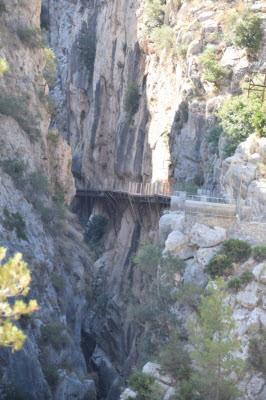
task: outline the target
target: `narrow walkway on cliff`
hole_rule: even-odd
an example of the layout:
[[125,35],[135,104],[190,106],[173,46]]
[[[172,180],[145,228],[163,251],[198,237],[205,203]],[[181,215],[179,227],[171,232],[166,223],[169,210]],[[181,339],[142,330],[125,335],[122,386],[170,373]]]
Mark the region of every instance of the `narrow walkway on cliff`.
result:
[[157,204],[165,208],[170,208],[171,211],[183,211],[188,214],[203,215],[231,220],[240,218],[249,221],[252,217],[252,205],[245,205],[245,201],[210,196],[210,191],[206,190],[199,190],[197,195],[192,195],[184,191],[180,191],[178,185],[172,186],[168,183],[161,182],[147,183],[142,183],[119,181],[120,180],[105,180],[105,182],[100,184],[92,181],[87,189],[77,190],[76,197],[85,199],[92,198],[100,198],[113,200],[117,201],[122,200],[127,200],[131,203],[140,203]]

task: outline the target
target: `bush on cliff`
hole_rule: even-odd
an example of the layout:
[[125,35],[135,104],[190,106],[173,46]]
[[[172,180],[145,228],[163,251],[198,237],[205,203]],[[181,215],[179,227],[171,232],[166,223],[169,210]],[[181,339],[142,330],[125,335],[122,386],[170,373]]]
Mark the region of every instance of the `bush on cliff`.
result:
[[220,121],[214,132],[213,128],[209,135],[209,141],[213,143],[216,146],[221,135],[226,138],[227,143],[224,149],[227,156],[229,156],[233,154],[239,144],[244,141],[253,133],[258,129],[263,130],[262,122],[258,120],[259,117],[257,113],[263,109],[259,100],[256,96],[248,97],[246,93],[239,96],[232,97],[225,101],[216,114],[219,117]]
[[207,47],[203,54],[199,57],[199,60],[204,70],[203,74],[203,78],[206,80],[215,84],[218,86],[226,75],[227,74],[226,70],[222,67],[216,59],[215,53],[213,48],[211,47]]
[[158,392],[159,387],[157,386],[155,382],[155,378],[149,375],[140,372],[136,372],[132,374],[128,380],[129,387],[133,389],[133,390],[137,392],[137,397],[136,395],[135,400],[157,400],[161,399],[160,395]]
[[145,24],[148,30],[151,30],[164,24],[165,12],[165,1],[163,0],[145,0],[144,19]]
[[244,10],[236,14],[232,14],[227,17],[226,26],[226,38],[228,44],[232,43],[235,47],[240,48],[246,48],[251,55],[256,55],[260,48],[264,35],[261,18],[248,9],[244,9]]
[[139,107],[139,92],[138,87],[136,83],[131,83],[127,88],[124,99],[124,106],[123,104],[124,111],[125,111],[131,116],[133,116],[137,111]]
[[216,276],[220,276],[224,274],[224,272],[232,267],[233,262],[237,263],[246,261],[251,254],[251,246],[247,242],[237,239],[229,239],[223,243],[221,250],[211,259],[206,268],[205,271],[211,275],[214,279]]
[[28,103],[27,99],[22,96],[14,96],[4,91],[0,93],[0,113],[1,113],[7,116],[10,116],[15,119],[22,129],[27,133],[29,137],[32,142],[36,141],[40,136],[40,132],[39,128],[36,128],[37,120],[37,115],[35,116],[28,111]]
[[253,257],[256,261],[260,262],[264,260],[266,260],[266,246],[257,246],[252,249],[252,253]]

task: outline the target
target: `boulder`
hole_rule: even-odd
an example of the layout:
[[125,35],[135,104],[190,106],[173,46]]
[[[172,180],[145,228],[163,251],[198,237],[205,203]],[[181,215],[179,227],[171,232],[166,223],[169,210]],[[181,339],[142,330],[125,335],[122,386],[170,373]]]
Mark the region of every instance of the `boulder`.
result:
[[205,248],[201,248],[197,250],[196,255],[196,259],[199,263],[203,265],[207,265],[213,256],[219,251],[220,247],[221,246],[215,246],[217,247]]
[[191,41],[191,42],[188,47],[187,54],[188,55],[192,55],[197,54],[201,51],[202,47],[202,42],[198,40],[195,40]]
[[73,372],[72,374],[64,376],[57,387],[54,398],[57,400],[66,400],[74,398],[78,400],[96,400],[96,389],[95,384],[93,380],[84,380],[82,383]]
[[228,66],[232,66],[236,65],[239,60],[244,56],[245,56],[245,50],[240,50],[233,47],[227,47],[225,51],[221,60],[221,65],[225,67]]
[[216,21],[214,20],[207,20],[203,22],[202,25],[205,33],[212,33],[218,30],[218,25]]
[[254,267],[252,273],[257,281],[261,281],[261,282],[266,284],[266,267],[265,263],[261,263]]
[[194,251],[193,247],[189,246],[189,241],[188,236],[177,230],[175,230],[169,234],[167,239],[165,242],[165,247],[164,252],[168,252],[179,257],[183,260],[193,257],[194,253]]
[[199,22],[201,22],[211,19],[213,17],[214,13],[213,11],[204,11],[200,13],[197,18]]
[[128,388],[127,389],[126,388],[122,394],[121,393],[120,400],[126,400],[130,398],[136,398],[137,394],[137,393],[132,390]]
[[247,330],[251,333],[255,333],[259,331],[260,327],[260,315],[261,309],[257,307],[251,312],[251,313],[248,319],[247,324]]
[[217,227],[211,228],[207,226],[202,224],[196,223],[192,228],[190,242],[200,247],[213,247],[221,243],[225,240],[226,240],[226,229],[219,227]]
[[236,328],[239,335],[242,336],[246,333],[247,327],[247,321],[250,315],[250,311],[245,309],[241,307],[234,309],[233,316],[234,319],[236,323]]
[[175,398],[175,389],[172,387],[170,387],[167,391],[163,398],[163,400],[171,400]]
[[160,243],[163,245],[166,240],[168,236],[172,231],[177,230],[182,231],[184,228],[185,221],[185,217],[184,213],[170,213],[162,216],[159,221],[159,235]]
[[236,297],[236,301],[240,304],[245,308],[252,310],[256,307],[259,302],[260,299],[258,295],[258,284],[254,282],[252,282],[248,284],[244,290],[239,292]]
[[160,382],[164,383],[166,385],[171,385],[172,380],[170,376],[168,375],[162,374],[160,371],[161,366],[157,363],[153,362],[147,362],[149,363],[145,364],[142,370],[143,373],[154,377],[155,378]]
[[187,263],[183,279],[184,279],[184,283],[191,283],[201,287],[205,287],[208,281],[208,276],[204,272],[204,267],[196,262],[196,261],[192,259],[193,260],[188,260]]

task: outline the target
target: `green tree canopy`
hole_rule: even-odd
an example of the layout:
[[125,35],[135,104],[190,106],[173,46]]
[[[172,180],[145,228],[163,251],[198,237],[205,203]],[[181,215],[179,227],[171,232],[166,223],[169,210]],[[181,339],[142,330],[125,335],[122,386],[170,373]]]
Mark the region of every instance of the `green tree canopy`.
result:
[[9,300],[18,296],[26,296],[29,291],[29,286],[31,281],[30,272],[26,264],[22,259],[22,253],[17,253],[4,264],[1,263],[6,256],[6,249],[2,247],[0,249],[0,346],[10,347],[13,352],[21,349],[26,338],[24,333],[14,325],[14,321],[18,320],[23,315],[29,315],[38,309],[37,300],[30,300],[28,305],[22,300],[16,300],[13,302]]
[[239,340],[233,337],[233,330],[235,326],[231,307],[224,303],[226,284],[223,278],[219,277],[208,285],[208,294],[205,296],[201,296],[201,303],[199,306],[199,313],[194,321],[191,321],[189,325],[190,333],[189,340],[194,349],[191,354],[197,368],[193,373],[192,378],[199,392],[203,395],[205,400],[224,400],[236,398],[239,394],[234,383],[231,378],[232,373],[239,374],[243,366],[243,361],[234,355],[235,351],[239,350],[240,346]]
[[5,59],[1,58],[0,59],[0,76],[4,74],[4,73],[8,71],[9,67]]

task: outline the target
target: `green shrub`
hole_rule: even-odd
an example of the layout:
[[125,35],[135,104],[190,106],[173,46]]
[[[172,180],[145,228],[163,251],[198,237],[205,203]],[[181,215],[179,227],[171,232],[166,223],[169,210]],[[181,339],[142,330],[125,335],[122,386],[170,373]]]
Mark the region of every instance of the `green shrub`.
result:
[[256,261],[260,262],[264,260],[266,260],[266,246],[257,246],[252,249],[252,253],[253,257]]
[[31,191],[32,193],[37,195],[44,194],[49,194],[50,187],[49,182],[46,175],[45,174],[42,170],[39,170],[28,175],[27,177],[27,181],[31,186]]
[[159,265],[161,260],[162,254],[162,252],[160,248],[151,243],[146,243],[148,244],[143,243],[140,247],[137,253],[132,257],[132,261],[136,264],[140,266],[141,270],[145,272],[147,274],[152,276],[156,275],[158,265]]
[[241,282],[239,278],[234,278],[229,280],[227,286],[229,286],[227,287],[231,289],[238,290],[241,286]]
[[251,96],[247,98],[247,94],[242,94],[242,95],[233,97],[224,102],[217,114],[221,121],[219,125],[221,128],[222,135],[226,138],[228,143],[225,148],[226,155],[232,155],[239,143],[245,141],[247,137],[255,131],[254,120],[254,116],[259,109],[260,109],[261,105],[257,98]]
[[230,34],[232,35],[232,40],[234,45],[239,48],[244,48],[248,49],[250,53],[255,54],[258,52],[262,42],[264,36],[262,24],[262,20],[251,11],[246,9],[244,12],[240,13],[240,17],[237,21],[235,25],[231,26],[231,30]]
[[19,188],[23,187],[25,183],[25,179],[24,174],[25,174],[26,166],[25,162],[21,159],[19,154],[17,152],[16,154],[16,158],[12,159],[11,158],[4,160],[1,161],[0,164],[3,169],[7,174],[11,176],[13,180],[16,187]]
[[11,231],[15,230],[16,232],[17,237],[26,241],[28,240],[26,234],[26,224],[22,216],[18,213],[14,213],[10,212],[6,207],[3,212],[5,218],[2,222],[3,226],[7,229]]
[[69,338],[66,332],[65,331],[65,326],[58,322],[51,322],[41,328],[41,335],[39,339],[39,343],[42,347],[43,346],[51,344],[55,349],[59,350],[68,345],[69,343]]
[[228,287],[229,288],[237,290],[239,289],[245,284],[249,282],[253,279],[253,275],[251,272],[247,271],[244,271],[239,278],[234,278],[228,281],[227,285]]
[[139,372],[135,372],[137,373],[132,374],[128,380],[128,384],[130,388],[137,392],[137,397],[134,398],[137,400],[159,400],[160,396],[155,394],[158,390],[158,389],[155,383],[155,378],[151,376]]
[[154,43],[155,52],[159,55],[163,50],[167,50],[168,51],[174,47],[175,43],[175,35],[174,30],[169,26],[163,25],[160,27],[154,28],[152,32],[151,37]]
[[49,206],[45,205],[42,201],[38,199],[38,200],[34,202],[34,206],[39,213],[43,222],[48,224],[57,219],[58,220],[63,220],[65,217],[65,209],[63,204],[59,202],[55,201],[52,201],[51,206]]
[[7,116],[10,116],[16,120],[20,126],[28,135],[31,141],[36,141],[40,136],[40,130],[36,126],[36,118],[29,112],[27,108],[28,102],[23,96],[17,97],[13,96],[6,92],[0,92],[0,113],[1,113]]
[[57,114],[56,109],[56,105],[54,100],[51,96],[50,94],[45,94],[45,93],[42,89],[39,93],[39,100],[41,101],[45,108],[48,114],[50,114],[51,118],[54,118],[56,115]]
[[176,51],[180,58],[184,60],[186,59],[187,52],[188,48],[188,45],[181,44],[176,47]]
[[49,386],[52,387],[56,386],[59,380],[59,375],[57,370],[54,366],[46,364],[43,364],[42,367],[43,374]]
[[48,133],[47,138],[49,143],[51,143],[53,147],[56,147],[57,146],[59,142],[59,138],[60,138],[58,130],[49,130]]
[[247,283],[251,281],[252,279],[253,281],[253,275],[250,271],[246,271],[242,273],[240,277],[241,284],[242,283]]
[[161,270],[166,274],[171,274],[179,272],[182,273],[184,272],[186,265],[186,263],[182,260],[168,252],[167,253],[161,254],[160,263]]
[[101,215],[94,215],[90,220],[87,225],[85,235],[85,241],[89,244],[98,244],[105,232],[105,229],[108,221],[106,217]]
[[177,299],[180,305],[189,307],[194,311],[198,312],[198,308],[200,301],[200,297],[203,293],[203,288],[191,283],[183,283],[185,284],[181,285],[177,292]]
[[165,12],[165,1],[163,0],[145,0],[145,4],[144,15],[145,24],[148,30],[149,31],[164,24]]
[[254,368],[258,371],[264,373],[262,374],[266,374],[266,340],[265,333],[264,335],[256,338],[253,338],[249,340],[248,358],[248,363]]
[[35,48],[39,49],[44,47],[45,45],[44,41],[42,37],[41,32],[39,29],[33,29],[26,27],[21,26],[16,31],[18,36],[21,41],[29,47],[31,48]]
[[179,385],[176,391],[177,392],[174,398],[174,400],[203,400],[203,398],[195,394],[196,390],[195,389],[195,385],[189,380],[182,380]]
[[225,254],[229,257],[230,257],[233,262],[241,262],[245,261],[250,257],[251,253],[251,246],[246,242],[242,240],[236,239],[230,239],[224,242],[223,241],[221,252]]
[[214,153],[218,153],[218,149],[219,139],[223,134],[223,130],[221,126],[219,125],[214,127],[208,132],[208,133],[206,137],[206,141],[212,145],[212,148]]
[[219,63],[216,59],[214,51],[215,50],[211,47],[207,47],[203,54],[199,57],[199,60],[201,64],[204,69],[203,78],[208,81],[214,83],[218,86],[220,84],[222,79],[227,75],[226,71]]
[[191,371],[191,361],[189,355],[187,351],[184,347],[184,343],[179,339],[177,335],[171,335],[168,342],[160,353],[159,360],[159,364],[161,365],[161,369],[163,373],[169,374],[175,379],[181,380],[185,379],[185,380],[189,379]]
[[217,253],[210,261],[205,269],[206,272],[210,274],[212,278],[223,275],[224,271],[231,268],[232,266],[232,259],[228,256],[225,254]]
[[7,72],[9,69],[9,68],[8,64],[4,58],[0,58],[0,76]]
[[50,89],[52,89],[54,88],[55,78],[57,70],[57,64],[55,55],[52,49],[50,48],[46,48],[44,49],[45,61],[46,61],[45,66],[43,71],[43,75]]
[[265,137],[266,135],[266,116],[265,109],[261,109],[254,114],[253,117],[252,123],[254,127],[261,137]]
[[125,94],[124,103],[123,107],[126,112],[131,116],[133,116],[137,111],[139,107],[139,93],[137,84],[133,83],[128,86],[128,87]]

